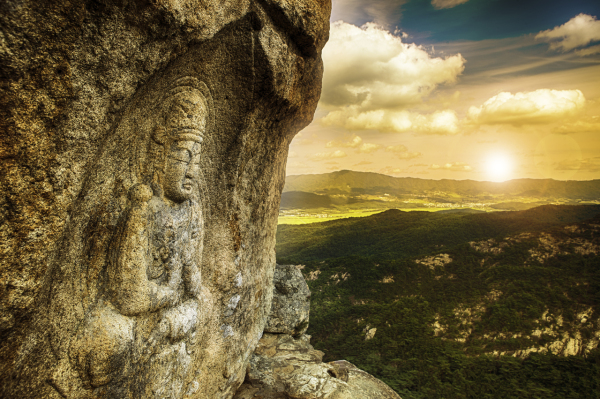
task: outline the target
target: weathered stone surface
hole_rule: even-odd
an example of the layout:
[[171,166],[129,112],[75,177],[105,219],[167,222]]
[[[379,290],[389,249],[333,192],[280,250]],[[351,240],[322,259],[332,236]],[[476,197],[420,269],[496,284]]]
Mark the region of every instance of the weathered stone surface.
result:
[[[355,399],[359,398],[380,399],[401,399],[398,395],[386,384],[344,360],[322,363],[324,353],[314,349],[310,343],[310,335],[303,334],[308,326],[308,312],[310,291],[299,269],[291,265],[282,266],[278,265],[274,274],[275,288],[273,299],[273,310],[267,322],[267,326],[278,326],[277,328],[265,328],[265,333],[260,340],[248,366],[245,382],[235,394],[234,399]],[[283,330],[280,326],[296,326],[301,319],[302,333],[295,327],[291,328],[294,337],[288,333],[272,333],[274,329]],[[297,309],[306,307],[306,319],[300,317]]]
[[274,287],[271,311],[264,331],[268,333],[283,333],[298,336],[305,333],[308,327],[310,308],[310,290],[300,270],[295,265],[277,265],[274,274]]
[[321,49],[327,39],[330,1],[239,0],[224,2],[213,0],[122,0],[6,1],[0,4],[0,396],[26,398],[230,398],[244,379],[246,364],[261,335],[271,307],[275,233],[288,145],[294,135],[311,121],[319,97],[322,72]]
[[313,348],[310,344],[310,336],[304,335],[296,339],[286,334],[265,334],[261,340],[249,364],[245,383],[241,387],[233,398],[238,399],[260,398],[267,399],[353,399],[361,398],[378,399],[400,399],[399,395],[384,383],[346,361],[338,361],[327,363],[322,363],[323,353]]

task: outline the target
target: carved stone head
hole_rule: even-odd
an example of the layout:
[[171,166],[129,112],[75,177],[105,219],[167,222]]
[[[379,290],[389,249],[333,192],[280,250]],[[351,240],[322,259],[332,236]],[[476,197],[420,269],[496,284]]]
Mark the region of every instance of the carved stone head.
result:
[[158,151],[159,155],[155,161],[155,169],[158,173],[155,180],[162,190],[165,198],[175,203],[180,203],[191,198],[198,180],[200,159],[201,144],[209,121],[210,109],[209,102],[201,90],[190,85],[181,85],[172,89],[162,105],[162,112],[159,116],[157,125],[152,136],[154,143],[162,148]]

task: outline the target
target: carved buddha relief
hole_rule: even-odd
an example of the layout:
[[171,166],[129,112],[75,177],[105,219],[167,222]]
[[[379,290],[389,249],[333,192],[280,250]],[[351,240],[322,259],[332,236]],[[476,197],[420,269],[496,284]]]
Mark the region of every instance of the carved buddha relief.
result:
[[[154,398],[179,397],[191,362],[191,353],[199,336],[198,327],[203,318],[202,306],[204,298],[200,268],[203,247],[204,223],[199,181],[202,142],[209,123],[211,110],[210,95],[205,85],[190,77],[178,80],[162,100],[153,130],[144,136],[148,140],[138,144],[147,151],[144,165],[139,165],[137,181],[129,188],[126,207],[119,217],[106,252],[105,270],[100,274],[100,288],[97,302],[91,306],[68,348],[68,365],[59,367],[58,375],[68,366],[77,372],[85,391],[103,397],[129,396]],[[60,375],[54,384],[60,392]],[[162,367],[152,367],[159,362]]]

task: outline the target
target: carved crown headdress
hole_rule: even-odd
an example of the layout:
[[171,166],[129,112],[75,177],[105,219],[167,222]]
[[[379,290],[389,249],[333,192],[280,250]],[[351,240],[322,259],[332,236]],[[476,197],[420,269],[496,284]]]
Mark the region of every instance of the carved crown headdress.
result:
[[188,140],[202,143],[206,131],[211,128],[213,117],[213,111],[212,97],[208,88],[204,83],[195,78],[188,76],[175,81],[161,101],[159,122],[154,131],[152,137],[154,141],[160,144],[182,140]]

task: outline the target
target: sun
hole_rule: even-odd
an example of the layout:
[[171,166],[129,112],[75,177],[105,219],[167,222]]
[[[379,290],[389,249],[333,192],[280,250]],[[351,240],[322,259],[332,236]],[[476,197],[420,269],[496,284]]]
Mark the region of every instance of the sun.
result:
[[493,181],[501,182],[502,181],[508,180],[512,171],[512,161],[509,157],[504,154],[494,154],[488,157],[487,164],[487,171],[490,178]]

